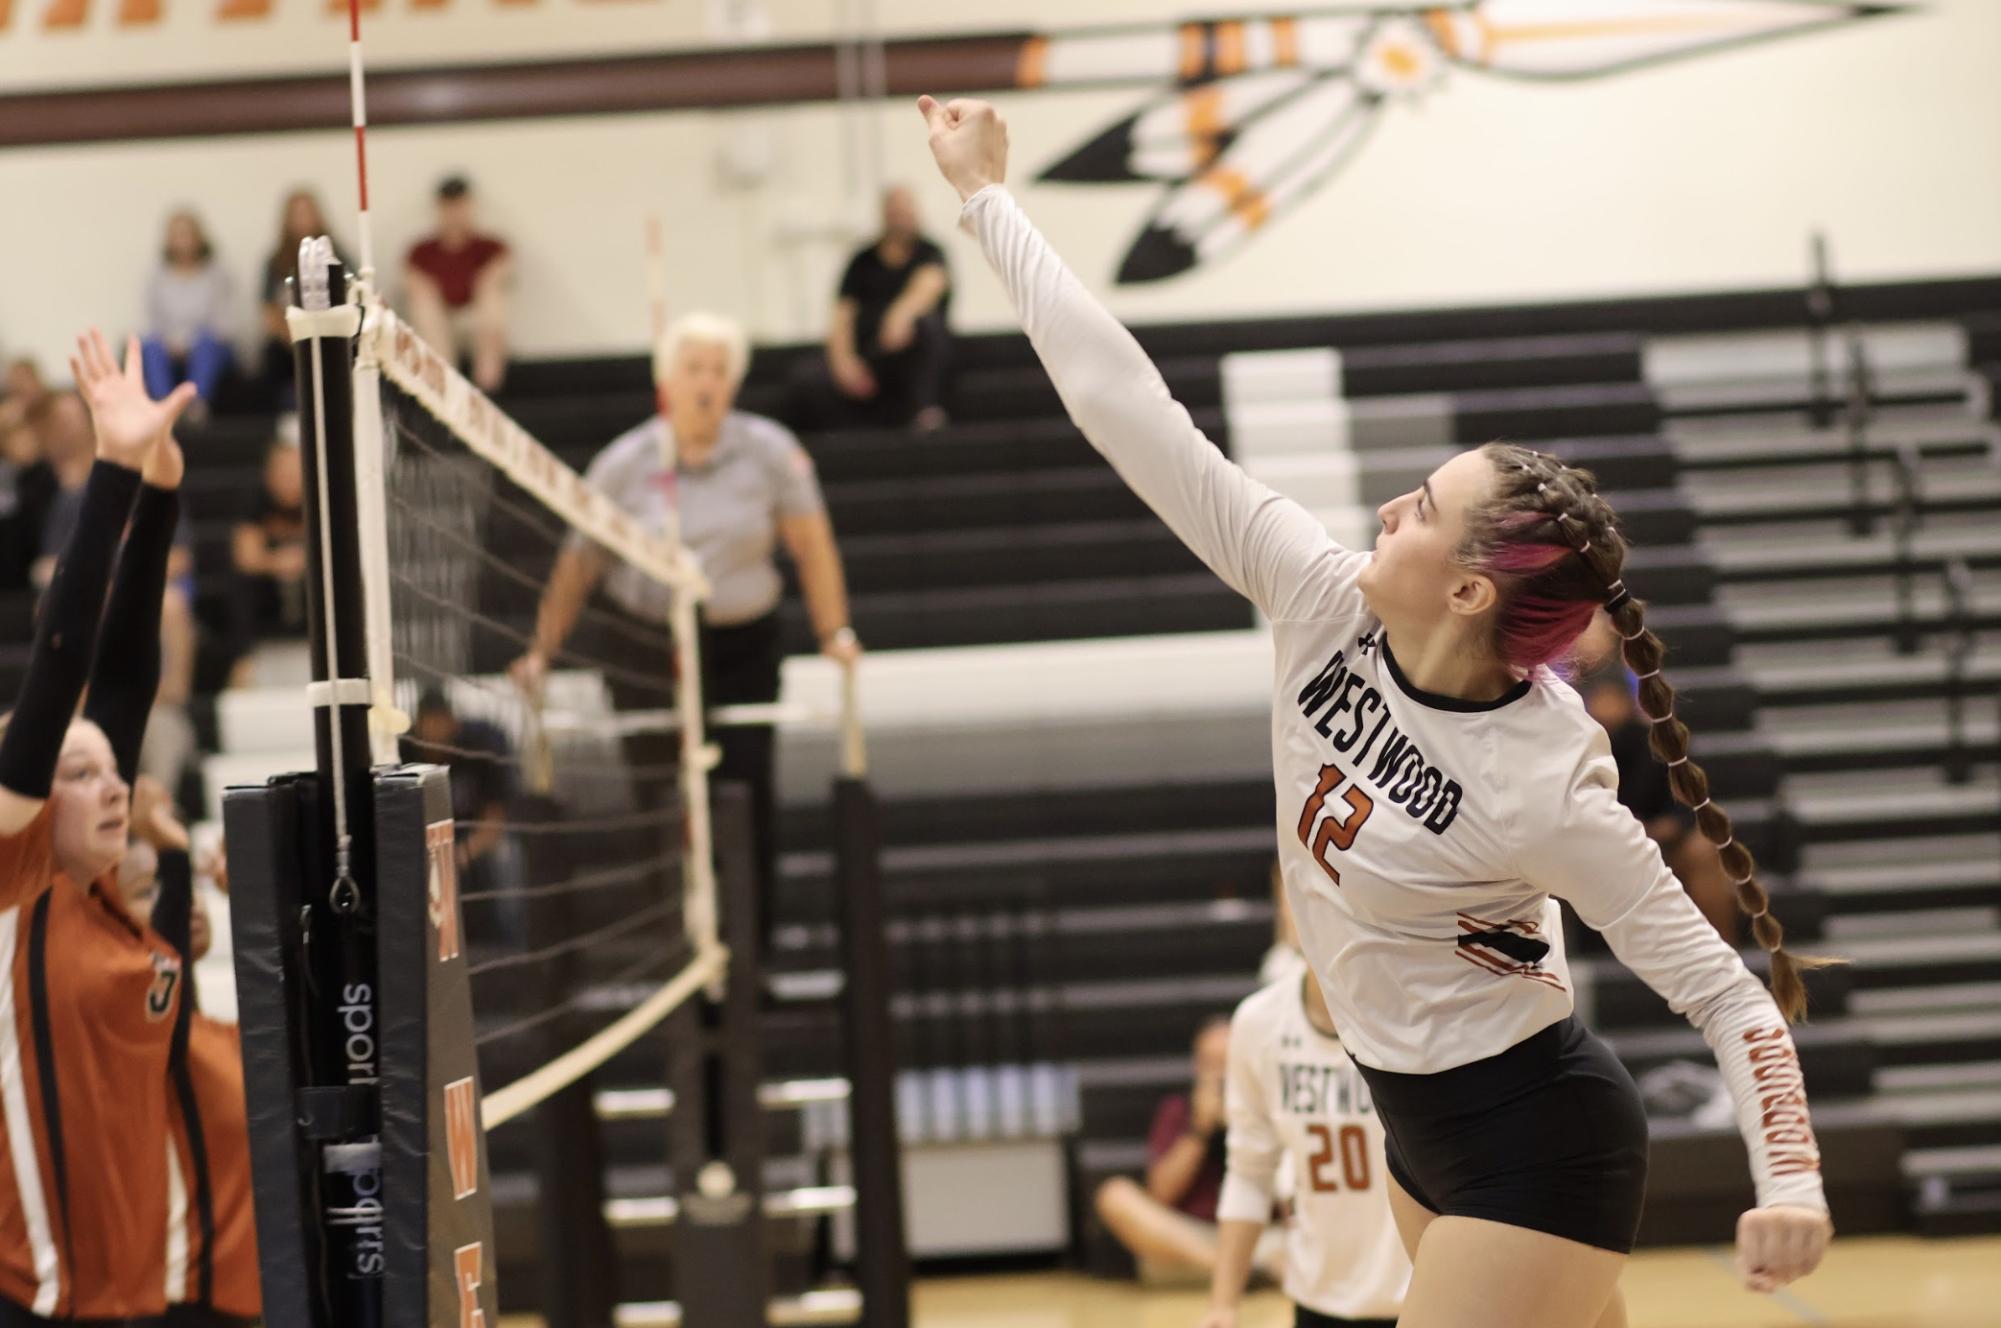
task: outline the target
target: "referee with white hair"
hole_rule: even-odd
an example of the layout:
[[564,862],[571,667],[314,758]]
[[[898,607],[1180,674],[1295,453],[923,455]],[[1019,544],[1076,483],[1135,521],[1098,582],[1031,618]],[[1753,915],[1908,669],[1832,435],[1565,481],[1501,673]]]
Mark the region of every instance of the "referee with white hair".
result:
[[[773,558],[781,541],[795,564],[821,653],[851,667],[862,648],[850,625],[843,567],[811,459],[792,432],[774,420],[733,409],[749,358],[748,337],[733,319],[693,312],[671,324],[655,348],[654,374],[661,410],[607,444],[587,468],[586,481],[649,531],[665,536],[677,512],[680,535],[712,585],[702,616],[701,651],[705,703],[718,706],[775,702],[780,689],[782,577]],[[511,669],[517,682],[534,695],[593,592],[602,586],[601,641],[605,680],[617,710],[658,710],[671,704],[667,625],[672,592],[579,534],[562,549],[541,599],[532,647]],[[733,725],[716,729],[721,758],[715,778],[744,781],[751,791],[762,928],[768,936],[776,861],[773,730],[768,725]],[[663,806],[671,799],[677,742],[671,733],[654,730],[627,738],[625,749],[642,807]]]

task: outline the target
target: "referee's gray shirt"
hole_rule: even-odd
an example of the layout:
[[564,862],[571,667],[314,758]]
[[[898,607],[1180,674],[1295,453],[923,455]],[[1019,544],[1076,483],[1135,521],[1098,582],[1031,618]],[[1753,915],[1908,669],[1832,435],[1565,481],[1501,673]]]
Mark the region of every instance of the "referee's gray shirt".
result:
[[[779,518],[815,514],[825,509],[812,461],[793,433],[774,420],[740,411],[727,414],[708,460],[700,466],[678,463],[680,536],[712,584],[703,619],[713,626],[736,626],[761,618],[778,607],[784,585],[773,559]],[[666,421],[656,415],[613,440],[591,462],[584,479],[649,531],[664,536],[668,528],[671,431]],[[637,616],[664,622],[673,599],[669,588],[614,557],[605,581],[606,592],[617,604]],[[572,533],[572,548],[589,542],[581,533]]]

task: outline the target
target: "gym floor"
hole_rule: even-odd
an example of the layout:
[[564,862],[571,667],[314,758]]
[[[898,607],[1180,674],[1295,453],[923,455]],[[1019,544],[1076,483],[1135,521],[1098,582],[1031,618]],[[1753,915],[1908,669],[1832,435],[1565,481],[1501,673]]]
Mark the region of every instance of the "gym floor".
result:
[[[1633,1258],[1622,1280],[1633,1328],[1790,1328],[1797,1324],[1835,1328],[1992,1328],[2001,1323],[2001,1237],[1942,1239],[1875,1237],[1836,1241],[1827,1261],[1812,1277],[1774,1297],[1756,1296],[1737,1287],[1726,1246],[1645,1251]],[[1197,1328],[1207,1298],[1200,1290],[1157,1291],[1065,1273],[957,1277],[922,1281],[916,1287],[914,1319],[919,1328]],[[1252,1296],[1240,1318],[1240,1328],[1283,1328],[1291,1322],[1288,1305],[1274,1293]],[[503,1321],[503,1328],[539,1328],[540,1320],[518,1315]]]

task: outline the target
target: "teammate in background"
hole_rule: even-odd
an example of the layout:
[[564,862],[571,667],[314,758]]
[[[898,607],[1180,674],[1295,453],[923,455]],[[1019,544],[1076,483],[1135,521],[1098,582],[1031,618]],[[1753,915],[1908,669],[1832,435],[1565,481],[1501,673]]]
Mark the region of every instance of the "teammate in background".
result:
[[462,346],[470,346],[471,379],[486,393],[498,392],[504,380],[508,361],[508,287],[513,275],[513,260],[505,241],[476,230],[472,189],[464,178],[455,176],[441,182],[436,192],[436,232],[413,245],[406,259],[405,280],[411,324],[421,337],[441,353],[456,360]]
[[[92,415],[96,454],[72,534],[45,596],[25,680],[0,742],[0,976],[11,999],[0,1020],[0,1102],[7,1138],[0,1150],[0,1325],[157,1316],[166,1310],[170,1063],[185,974],[184,956],[155,930],[131,917],[117,893],[116,872],[131,830],[128,793],[159,675],[160,614],[184,462],[169,430],[196,393],[184,383],[162,404],[147,399],[136,338],[121,373],[101,335],[80,339],[72,369]],[[87,681],[90,698],[81,719],[74,715]]]
[[[526,941],[525,901],[514,895],[495,897],[493,891],[517,884],[514,851],[508,836],[509,808],[515,793],[515,758],[506,733],[487,721],[459,716],[443,688],[431,686],[420,695],[411,729],[399,743],[402,760],[443,765],[449,768],[460,898],[472,897],[466,911],[471,939],[481,943],[500,939],[518,945]],[[487,934],[488,918],[497,917],[499,926]]]
[[1313,974],[1307,970],[1268,984],[1239,1005],[1230,1023],[1227,1090],[1228,1166],[1218,1206],[1219,1248],[1204,1328],[1235,1328],[1254,1254],[1265,1235],[1279,1187],[1282,1161],[1291,1165],[1292,1192],[1283,1259],[1283,1290],[1296,1306],[1296,1328],[1394,1328],[1411,1270],[1388,1205],[1383,1129],[1359,1070],[1347,1056]]
[[[1125,1176],[1109,1179],[1098,1188],[1094,1206],[1104,1225],[1136,1259],[1143,1280],[1169,1280],[1184,1274],[1210,1275],[1217,1266],[1218,1237],[1217,1212],[1224,1179],[1225,1085],[1230,1054],[1231,1024],[1219,1015],[1201,1024],[1194,1039],[1190,1090],[1165,1096],[1158,1105],[1149,1132],[1144,1186]],[[1260,1267],[1274,1272],[1282,1240],[1275,1228],[1261,1245],[1254,1239]]]
[[[849,621],[845,573],[811,459],[790,431],[775,421],[733,409],[750,354],[742,327],[717,315],[693,312],[673,322],[655,349],[654,371],[664,410],[616,438],[592,460],[584,479],[652,534],[665,537],[674,525],[711,584],[699,641],[706,705],[774,703],[779,693],[782,647],[779,612],[785,585],[774,558],[781,542],[793,559],[821,653],[850,667],[862,649]],[[535,696],[600,581],[608,601],[596,617],[607,688],[618,711],[670,707],[669,587],[623,564],[580,535],[573,535],[560,554],[540,602],[532,646],[509,670],[518,686]],[[714,733],[722,757],[711,778],[743,781],[750,787],[764,927],[769,928],[776,856],[773,730],[767,725],[734,725]],[[636,799],[643,809],[671,807],[675,736],[653,729],[624,740]]]
[[[214,933],[201,892],[195,889],[185,850],[158,849],[158,843],[186,843],[186,832],[175,821],[165,789],[142,774],[135,782],[132,797],[133,839],[118,869],[117,886],[129,914],[180,947],[185,928],[183,1025],[169,1063],[171,1147],[166,1271],[168,1310],[159,1328],[241,1328],[259,1316],[261,1305],[240,1031],[237,1025],[202,1013],[194,968],[210,951]],[[227,871],[218,871],[213,878],[226,890]]]
[[[1648,1126],[1631,1075],[1576,1018],[1557,898],[1605,935],[1615,953],[1702,1031],[1727,1079],[1748,1150],[1758,1201],[1737,1223],[1738,1270],[1747,1288],[1770,1292],[1814,1270],[1832,1234],[1790,1019],[1804,1011],[1803,961],[1787,953],[1751,856],[1711,798],[1661,671],[1663,647],[1621,579],[1627,546],[1589,474],[1527,449],[1494,444],[1458,455],[1380,511],[1383,528],[1372,554],[1340,548],[1313,514],[1248,477],[1195,428],[1141,348],[1071,274],[1006,191],[1007,130],[990,104],[920,100],[932,151],[1074,422],[1183,541],[1273,624],[1276,688],[1272,737],[1281,859],[1304,950],[1386,1128],[1390,1204],[1415,1269],[1400,1324],[1409,1328],[1618,1328],[1627,1321],[1617,1282],[1638,1231],[1645,1186]],[[1618,795],[1608,741],[1572,690],[1549,670],[1602,608],[1617,629],[1677,795],[1719,851],[1773,969],[1770,993],[1699,913]]]

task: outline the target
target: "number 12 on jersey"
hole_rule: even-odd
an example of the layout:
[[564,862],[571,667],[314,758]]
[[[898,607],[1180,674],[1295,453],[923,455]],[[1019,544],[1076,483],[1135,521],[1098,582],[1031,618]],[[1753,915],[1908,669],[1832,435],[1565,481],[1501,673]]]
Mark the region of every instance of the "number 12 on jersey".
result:
[[1344,806],[1327,813],[1326,806],[1329,796],[1346,778],[1344,772],[1332,764],[1321,767],[1319,782],[1305,803],[1298,824],[1298,836],[1315,860],[1337,886],[1341,883],[1340,873],[1327,856],[1330,847],[1342,851],[1349,849],[1373,810],[1373,800],[1355,784],[1350,784],[1341,795]]

